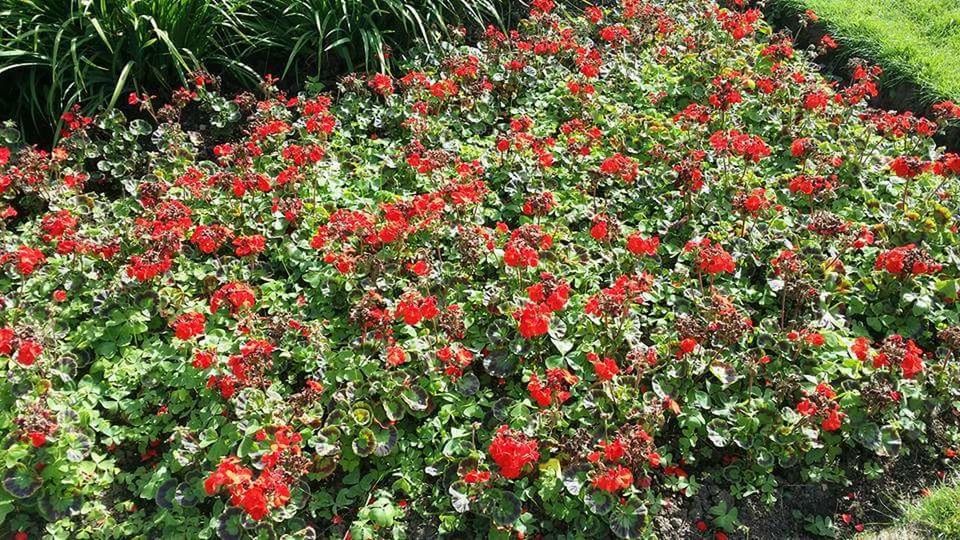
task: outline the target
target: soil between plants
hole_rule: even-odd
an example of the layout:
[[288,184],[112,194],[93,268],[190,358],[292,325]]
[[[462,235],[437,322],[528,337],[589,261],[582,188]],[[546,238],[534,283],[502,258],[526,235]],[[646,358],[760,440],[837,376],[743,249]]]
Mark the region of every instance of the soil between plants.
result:
[[[944,468],[942,461],[913,456],[905,456],[888,464],[884,473],[874,480],[862,476],[850,479],[847,485],[829,483],[792,483],[778,476],[777,501],[771,506],[765,506],[756,496],[737,500],[717,483],[708,479],[704,481],[698,494],[687,499],[681,496],[665,500],[663,509],[654,519],[654,531],[660,539],[697,539],[712,538],[713,530],[701,534],[694,525],[700,520],[710,523],[710,508],[722,502],[737,508],[742,531],[727,534],[730,540],[743,539],[747,540],[812,539],[821,538],[806,529],[808,520],[818,516],[831,519],[840,531],[839,538],[849,538],[857,533],[855,524],[862,524],[867,531],[879,529],[890,524],[900,516],[901,509],[897,501],[919,497],[924,488],[931,486],[941,479]],[[850,523],[844,523],[842,517],[845,513],[851,516]]]

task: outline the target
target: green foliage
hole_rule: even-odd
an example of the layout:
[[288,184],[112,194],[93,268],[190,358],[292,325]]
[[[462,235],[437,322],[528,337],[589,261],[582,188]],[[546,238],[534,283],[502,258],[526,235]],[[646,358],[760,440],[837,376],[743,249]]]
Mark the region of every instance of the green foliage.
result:
[[960,487],[946,485],[931,490],[929,494],[912,504],[906,509],[904,518],[907,523],[921,526],[924,530],[932,532],[939,538],[960,538]]
[[352,69],[371,70],[391,69],[392,61],[386,53],[398,54],[414,44],[435,45],[440,37],[448,36],[448,25],[465,24],[476,26],[498,21],[502,5],[492,0],[293,0],[0,0],[0,104],[23,122],[42,128],[47,123],[57,123],[61,114],[79,102],[87,112],[111,107],[129,90],[165,94],[184,83],[194,71],[209,70],[233,86],[257,88],[259,72],[285,76],[288,82],[302,83],[306,77],[329,77]]
[[924,94],[922,98],[928,102],[937,99],[960,99],[960,28],[960,0],[773,0],[774,8],[787,9],[796,13],[812,8],[843,47],[843,57],[859,56],[880,63],[889,72],[885,80],[889,85],[905,79],[919,85]]
[[[651,537],[689,497],[696,497],[696,529],[713,536],[750,527],[739,501],[773,504],[782,485],[825,484],[845,493],[860,475],[879,476],[902,459],[950,461],[960,446],[960,313],[957,309],[960,156],[942,152],[932,135],[960,119],[960,108],[947,106],[936,120],[869,109],[872,69],[845,87],[822,78],[810,52],[796,51],[752,12],[732,10],[699,0],[550,14],[551,1],[537,0],[537,11],[510,36],[491,31],[476,44],[450,43],[414,58],[406,73],[344,77],[335,95],[288,94],[266,84],[261,97],[226,94],[214,80],[191,78],[167,105],[148,98],[138,106],[70,117],[63,139],[49,151],[16,143],[7,124],[0,131],[0,513],[3,529],[56,537],[235,537],[422,538],[437,533],[453,537]],[[846,518],[799,509],[795,535],[852,533],[863,518],[853,506]]]
[[389,57],[408,50],[413,44],[434,45],[442,37],[448,37],[451,25],[469,24],[476,27],[487,21],[499,21],[502,2],[491,0],[468,1],[458,0],[249,0],[243,14],[237,17],[237,24],[250,46],[240,52],[243,57],[266,54],[277,56],[281,78],[293,73],[295,81],[329,72],[331,62],[348,70],[390,70],[393,65]]

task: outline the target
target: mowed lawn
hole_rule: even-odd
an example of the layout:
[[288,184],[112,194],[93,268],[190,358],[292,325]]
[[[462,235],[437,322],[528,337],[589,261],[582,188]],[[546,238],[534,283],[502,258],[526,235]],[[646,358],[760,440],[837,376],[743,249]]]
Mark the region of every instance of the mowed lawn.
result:
[[960,100],[960,0],[778,0],[780,5],[800,10],[812,9],[828,27],[839,42],[849,48],[854,55],[869,58],[883,65],[893,81],[904,76],[919,84],[929,99],[946,98]]

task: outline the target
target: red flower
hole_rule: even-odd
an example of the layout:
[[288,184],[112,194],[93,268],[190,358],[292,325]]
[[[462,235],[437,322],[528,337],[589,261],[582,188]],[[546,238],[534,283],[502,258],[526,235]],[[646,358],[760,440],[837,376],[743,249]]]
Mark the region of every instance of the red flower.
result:
[[739,155],[747,161],[751,161],[757,163],[762,159],[770,155],[771,151],[769,147],[762,138],[744,133],[737,130],[732,130],[728,131],[718,131],[713,133],[709,139],[711,146],[717,154],[724,155]]
[[633,483],[633,476],[631,471],[624,466],[618,465],[605,470],[592,481],[593,486],[599,489],[613,493],[630,487]]
[[35,363],[36,359],[43,351],[43,347],[37,342],[30,340],[21,340],[19,347],[16,353],[16,358],[17,362],[24,366],[29,366]]
[[407,270],[419,276],[427,275],[430,271],[430,266],[426,261],[420,260],[414,263],[407,263]]
[[400,347],[392,346],[387,348],[386,353],[386,362],[389,366],[394,367],[404,364],[407,360],[406,352]]
[[568,400],[571,396],[570,387],[578,382],[578,378],[565,369],[555,368],[546,371],[547,380],[545,385],[536,374],[532,374],[527,388],[530,393],[532,398],[542,407],[547,407],[554,403],[558,404],[562,404]]
[[5,355],[12,355],[14,350],[14,342],[16,338],[16,334],[12,328],[6,327],[0,327],[0,354]]
[[895,174],[903,178],[909,179],[913,178],[923,172],[926,168],[928,164],[919,158],[912,156],[900,156],[891,161],[889,165],[890,170]]
[[540,275],[542,281],[527,288],[528,298],[533,302],[540,304],[540,308],[549,312],[554,312],[563,309],[569,299],[572,289],[566,281],[558,279],[548,273],[545,272]]
[[616,362],[613,358],[606,357],[601,360],[597,354],[593,353],[588,353],[587,356],[588,361],[590,361],[594,368],[595,374],[599,380],[604,381],[612,380],[619,372],[619,368]]
[[942,265],[933,261],[925,251],[914,244],[907,244],[878,254],[875,264],[876,271],[882,269],[901,278],[909,274],[914,275],[933,274],[938,272],[942,269]]
[[637,232],[628,236],[626,246],[627,250],[636,255],[654,256],[659,248],[660,240],[658,236],[653,236],[648,238],[644,238]]
[[142,282],[148,281],[168,271],[172,264],[172,260],[167,256],[160,256],[156,258],[144,256],[132,256],[126,270],[128,276]]
[[590,230],[590,234],[595,240],[601,241],[605,239],[607,235],[608,231],[608,225],[606,221],[602,220],[597,220],[593,225]]
[[57,303],[64,303],[67,299],[67,292],[62,289],[57,289],[52,295],[52,299]]
[[16,261],[16,269],[18,273],[25,277],[30,275],[39,267],[43,265],[46,261],[44,254],[39,250],[21,244],[14,254]]
[[41,432],[30,432],[26,435],[29,438],[30,442],[33,447],[38,448],[44,446],[47,442],[47,438],[45,433]]
[[268,511],[267,500],[261,488],[254,488],[245,491],[241,497],[238,506],[242,508],[256,521],[260,521],[267,515]]
[[812,416],[818,413],[818,407],[808,399],[803,399],[798,403],[796,407],[796,411],[800,414],[804,416]]
[[604,456],[605,459],[612,462],[618,461],[625,456],[626,450],[621,439],[618,438],[606,444],[602,445]]
[[247,481],[253,476],[250,470],[239,466],[239,461],[236,457],[222,458],[217,468],[204,482],[204,488],[207,495],[213,495],[223,486],[227,486]]
[[209,226],[201,225],[196,227],[189,241],[194,244],[201,252],[208,254],[216,252],[223,244],[230,234],[226,227],[219,225],[213,225]]
[[636,179],[639,173],[639,166],[637,162],[631,158],[618,153],[607,158],[601,163],[600,172],[609,176],[617,176],[627,183],[633,183]]
[[912,378],[919,373],[923,371],[923,351],[911,340],[907,340],[905,346],[901,363],[901,368],[903,377],[908,379]]
[[463,481],[468,484],[473,484],[484,483],[490,480],[491,474],[487,471],[481,471],[474,469],[465,473],[462,478]]
[[821,426],[824,431],[832,432],[840,429],[842,424],[842,419],[845,415],[839,411],[839,407],[835,405],[827,413],[826,418],[822,421]]
[[691,353],[695,350],[699,343],[693,338],[689,337],[681,340],[679,344],[679,349],[678,356],[681,357]]
[[412,326],[417,324],[422,320],[433,320],[439,313],[436,303],[436,298],[433,296],[423,298],[418,292],[412,291],[403,295],[397,303],[394,314],[396,319],[403,319],[405,323]]
[[215,358],[214,352],[198,350],[194,353],[194,358],[192,362],[193,367],[202,370],[208,369],[212,365]]
[[836,393],[835,392],[830,385],[825,382],[820,382],[816,388],[817,394],[829,399],[832,399],[836,397]]
[[542,407],[548,407],[551,403],[551,398],[550,389],[542,384],[536,374],[532,374],[527,388],[532,398]]
[[261,235],[253,235],[249,236],[241,236],[234,239],[233,244],[236,256],[241,257],[258,254],[265,250],[265,238]]
[[818,347],[823,346],[825,342],[824,338],[821,334],[816,332],[805,334],[804,338],[805,342],[814,347]]
[[851,347],[851,350],[857,359],[864,362],[867,359],[870,347],[870,340],[864,337],[857,337]]
[[798,138],[793,141],[791,145],[791,155],[795,158],[799,158],[804,157],[813,149],[814,145],[813,141],[809,138]]
[[806,95],[804,98],[803,105],[806,110],[825,110],[829,102],[829,97],[823,92],[816,91]]
[[374,92],[383,96],[390,96],[394,91],[393,79],[388,75],[381,73],[377,73],[368,81],[368,85]]
[[594,24],[598,24],[603,18],[603,14],[600,8],[596,6],[589,6],[584,9],[584,15],[590,22]]
[[544,233],[538,225],[532,224],[526,224],[513,231],[507,244],[504,249],[504,263],[511,267],[537,267],[539,260],[538,250],[545,250],[551,247],[553,240],[549,234]]
[[201,313],[193,312],[180,315],[171,325],[175,332],[176,337],[181,340],[188,340],[203,333],[205,329],[205,316]]
[[215,292],[211,298],[210,307],[210,313],[216,313],[222,305],[225,300],[229,303],[231,315],[235,315],[239,311],[252,308],[256,302],[256,297],[254,291],[249,285],[239,282],[232,282],[223,286]]
[[714,275],[722,273],[734,273],[736,268],[736,264],[732,256],[727,252],[718,244],[712,244],[709,238],[705,238],[699,242],[693,241],[689,242],[685,247],[685,251],[697,251],[697,259],[696,263],[699,270],[708,274]]
[[502,475],[508,479],[514,479],[520,476],[524,467],[539,460],[538,442],[516,431],[503,424],[498,430],[488,449],[490,456],[499,467]]
[[527,302],[523,307],[514,312],[513,316],[519,323],[519,331],[522,336],[527,339],[532,339],[545,334],[549,333],[550,313],[549,309],[544,309],[543,305]]

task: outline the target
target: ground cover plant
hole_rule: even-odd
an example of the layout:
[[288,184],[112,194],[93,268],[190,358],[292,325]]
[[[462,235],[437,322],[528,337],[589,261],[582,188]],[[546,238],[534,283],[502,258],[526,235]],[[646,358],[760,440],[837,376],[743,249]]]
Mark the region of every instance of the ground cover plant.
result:
[[[259,95],[223,96],[214,77],[198,73],[165,104],[141,93],[123,97],[129,107],[91,117],[69,112],[59,145],[49,151],[8,142],[0,153],[3,220],[0,328],[3,528],[29,537],[190,536],[202,537],[476,537],[684,536],[717,538],[745,534],[736,505],[748,500],[773,503],[787,484],[836,485],[881,476],[896,463],[914,459],[940,470],[956,457],[959,329],[956,198],[960,156],[939,152],[931,136],[960,116],[960,107],[946,101],[931,119],[867,109],[880,70],[860,62],[851,66],[852,84],[839,88],[815,72],[811,51],[794,50],[787,35],[773,34],[755,8],[689,0],[660,5],[632,0],[570,16],[539,0],[527,20],[509,35],[491,28],[479,44],[450,43],[443,54],[422,57],[400,75],[347,76],[335,96],[284,95],[267,79]],[[688,528],[664,530],[660,516],[673,515],[708,485],[733,497],[684,518]],[[840,516],[814,516],[808,534],[852,534],[863,526],[864,510],[853,504]]]
[[770,5],[779,12],[802,13],[809,10],[816,14],[816,23],[825,25],[847,54],[868,58],[882,64],[887,71],[887,84],[905,81],[917,85],[922,92],[918,99],[927,105],[939,99],[960,99],[960,60],[955,52],[960,49],[960,3],[956,0],[883,0],[875,2],[865,2],[854,0],[777,0]]

